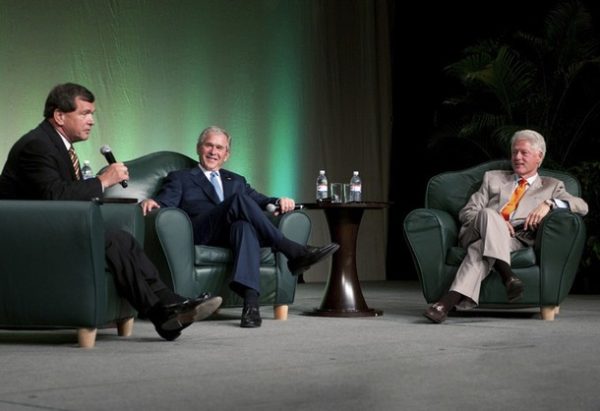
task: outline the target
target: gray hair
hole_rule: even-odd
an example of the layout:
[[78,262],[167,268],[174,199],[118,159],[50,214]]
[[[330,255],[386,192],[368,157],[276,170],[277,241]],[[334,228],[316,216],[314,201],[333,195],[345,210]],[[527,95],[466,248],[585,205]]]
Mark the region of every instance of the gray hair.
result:
[[213,133],[222,134],[226,136],[228,145],[227,150],[228,152],[231,148],[231,137],[228,132],[224,129],[220,127],[216,126],[209,126],[202,131],[198,139],[197,145],[198,144],[199,145],[203,144],[208,135]]
[[541,158],[542,162],[546,153],[546,143],[544,137],[539,133],[533,130],[526,129],[515,132],[511,139],[511,148],[513,147],[517,140],[524,140],[528,141],[534,150],[541,152]]

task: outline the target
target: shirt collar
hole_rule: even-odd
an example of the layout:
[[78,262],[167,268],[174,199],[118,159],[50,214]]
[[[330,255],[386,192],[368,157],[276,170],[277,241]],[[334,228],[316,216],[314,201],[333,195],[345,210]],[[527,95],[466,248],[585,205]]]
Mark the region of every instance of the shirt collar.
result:
[[[198,162],[198,167],[202,170],[206,177],[210,179],[210,176],[212,172],[213,171],[207,170],[199,163]],[[220,171],[218,170],[212,170],[216,172],[218,177],[220,177]]]
[[[537,173],[532,176],[526,179],[528,186],[531,186],[535,181],[538,178],[539,174]],[[521,177],[520,177],[517,175],[515,175],[515,184],[516,182],[517,184]]]
[[66,147],[67,151],[72,147],[72,143],[57,129],[55,127],[56,132],[58,133]]

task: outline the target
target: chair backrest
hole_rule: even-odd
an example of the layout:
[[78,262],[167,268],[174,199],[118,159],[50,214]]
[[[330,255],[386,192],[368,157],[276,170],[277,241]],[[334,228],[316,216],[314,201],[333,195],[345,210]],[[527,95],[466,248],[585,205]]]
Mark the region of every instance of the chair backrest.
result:
[[[511,162],[507,160],[493,160],[464,170],[441,173],[431,178],[428,183],[426,191],[425,207],[439,209],[449,212],[453,216],[457,217],[460,210],[467,202],[472,194],[479,189],[485,172],[491,170],[512,170]],[[554,177],[564,182],[567,191],[573,195],[581,196],[581,188],[577,179],[572,175],[566,172],[540,168],[539,174],[545,176]]]
[[163,180],[169,172],[181,169],[191,168],[197,165],[198,161],[180,153],[168,151],[159,151],[125,162],[129,172],[128,188],[122,188],[119,184],[111,187],[105,191],[104,197],[111,198],[134,198],[141,200],[152,197],[160,190]]

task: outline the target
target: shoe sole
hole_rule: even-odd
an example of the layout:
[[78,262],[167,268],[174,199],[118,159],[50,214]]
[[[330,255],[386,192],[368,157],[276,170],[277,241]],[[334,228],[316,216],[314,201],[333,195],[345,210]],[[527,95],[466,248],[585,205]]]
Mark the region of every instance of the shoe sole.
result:
[[311,264],[307,266],[303,267],[297,267],[293,269],[289,267],[291,273],[295,276],[299,275],[303,273],[307,270],[313,265],[319,262],[330,255],[337,251],[341,247],[337,244],[334,244],[329,247],[324,249],[320,254],[315,257],[315,261]]
[[508,294],[507,297],[509,303],[512,303],[517,301],[521,299],[523,295],[525,289],[521,288],[511,292],[511,294]]
[[507,290],[507,298],[509,303],[512,303],[517,301],[521,299],[523,295],[524,291],[524,287],[522,283],[514,286],[509,290]]
[[260,323],[246,324],[240,324],[240,327],[243,328],[257,328],[261,327],[262,323],[261,321]]
[[179,313],[174,317],[168,320],[160,326],[161,328],[168,331],[179,329],[187,326],[196,321],[200,321],[206,319],[218,309],[222,303],[222,297],[218,296],[210,298],[200,304],[189,310]]
[[221,305],[223,300],[221,296],[216,296],[211,298],[199,305],[193,310],[194,314],[191,322],[200,321],[205,319],[212,315]]
[[436,318],[432,318],[434,317],[428,315],[428,313],[423,313],[424,317],[425,317],[431,321],[432,322],[436,324],[441,324],[445,319],[444,320],[440,320]]

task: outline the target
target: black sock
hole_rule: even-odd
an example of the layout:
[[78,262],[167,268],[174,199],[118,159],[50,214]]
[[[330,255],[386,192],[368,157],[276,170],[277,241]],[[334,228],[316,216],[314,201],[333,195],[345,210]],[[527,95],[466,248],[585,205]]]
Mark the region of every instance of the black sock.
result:
[[250,288],[247,288],[244,292],[244,306],[259,306],[258,301],[259,295],[258,291]]
[[292,259],[300,257],[307,253],[307,248],[293,241],[284,237],[277,246],[277,250],[282,252],[288,259]]
[[449,311],[460,302],[463,297],[463,295],[455,291],[449,291],[448,293],[441,298],[438,302],[444,305],[448,311]]
[[181,303],[186,300],[184,297],[180,296],[167,288],[164,288],[155,292],[155,294],[159,299],[162,305],[166,305],[177,304]]
[[514,276],[514,275],[509,264],[501,260],[496,260],[494,267],[496,270],[500,275],[503,281],[504,282],[508,281],[510,277]]

